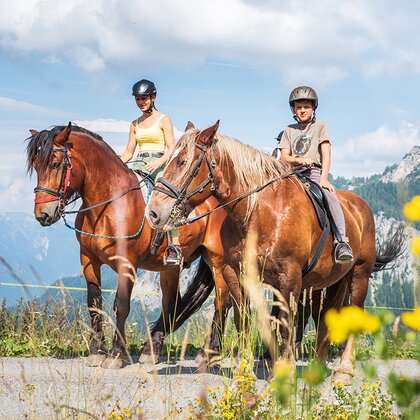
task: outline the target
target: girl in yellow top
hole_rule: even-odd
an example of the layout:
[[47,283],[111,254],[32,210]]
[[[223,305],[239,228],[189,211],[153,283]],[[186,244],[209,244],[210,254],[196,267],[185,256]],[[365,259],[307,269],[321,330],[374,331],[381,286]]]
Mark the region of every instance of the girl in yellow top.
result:
[[[139,150],[136,163],[134,165],[134,169],[139,169],[154,180],[162,173],[165,165],[175,146],[174,138],[173,125],[169,116],[163,114],[156,109],[154,105],[157,92],[156,88],[153,82],[143,79],[133,85],[132,92],[137,105],[142,112],[142,115],[131,123],[128,143],[126,148],[121,156],[121,160],[125,163],[131,160],[134,154],[136,147],[139,146]],[[165,264],[182,264],[182,252],[180,246],[178,229],[173,229],[169,235],[169,245],[166,251]]]

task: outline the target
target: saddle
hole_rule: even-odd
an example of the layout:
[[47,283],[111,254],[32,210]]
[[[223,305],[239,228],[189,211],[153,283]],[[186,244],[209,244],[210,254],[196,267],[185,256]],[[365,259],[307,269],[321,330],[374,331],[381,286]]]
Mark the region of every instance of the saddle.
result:
[[305,186],[305,190],[314,207],[317,218],[322,231],[321,237],[318,243],[314,253],[310,261],[306,265],[302,271],[302,277],[309,273],[318,261],[326,243],[327,238],[330,233],[334,235],[334,237],[338,237],[338,232],[333,222],[326,197],[322,187],[301,173],[296,172],[297,176]]

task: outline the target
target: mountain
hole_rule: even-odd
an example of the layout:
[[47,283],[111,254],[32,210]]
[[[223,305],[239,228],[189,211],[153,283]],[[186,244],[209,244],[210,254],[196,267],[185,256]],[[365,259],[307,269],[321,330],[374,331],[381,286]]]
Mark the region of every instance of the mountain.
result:
[[380,178],[380,181],[386,183],[392,182],[393,183],[403,182],[412,180],[419,179],[420,175],[420,146],[414,146],[410,152],[406,155],[403,158],[399,163],[387,168],[384,172]]
[[28,299],[39,295],[44,290],[30,287],[15,287],[5,284],[9,283],[22,284],[50,284],[63,276],[75,275],[80,272],[79,247],[75,234],[59,222],[52,226],[47,228],[42,227],[35,219],[33,215],[19,212],[0,214],[0,299],[6,298],[8,303],[12,303],[17,299],[21,297]]
[[[39,289],[7,286],[3,283],[25,283],[39,285],[50,285],[60,279],[68,286],[85,288],[85,281],[80,276],[79,247],[74,232],[64,226],[61,221],[48,228],[42,228],[31,214],[17,213],[0,213],[0,299],[7,298],[8,304],[12,304],[21,296],[29,299],[40,296],[45,290]],[[378,240],[390,236],[394,223],[405,223],[401,211],[402,205],[415,195],[420,195],[420,146],[415,146],[400,162],[386,168],[384,172],[367,178],[357,177],[350,179],[331,176],[332,183],[338,188],[352,190],[367,200],[375,214]],[[414,298],[413,291],[415,277],[414,264],[407,240],[407,248],[395,269],[376,275],[372,280],[368,303],[380,305],[410,305]],[[142,298],[147,306],[154,310],[160,306],[159,287],[158,278],[156,274],[139,271],[139,280],[134,287],[133,298],[138,299]],[[117,284],[116,275],[108,268],[104,268],[104,289],[115,289]],[[409,237],[419,235],[420,223],[416,224],[406,224]],[[86,298],[85,291],[70,293],[85,302]],[[184,288],[192,274],[192,271],[186,271],[182,281]],[[54,296],[55,291],[49,290],[44,296]],[[6,266],[11,266],[13,273]]]
[[386,168],[382,174],[377,174],[367,178],[359,177],[348,179],[341,177],[336,178],[332,177],[332,182],[337,188],[351,190],[362,197],[370,204],[375,216],[377,239],[383,241],[390,238],[397,224],[404,224],[407,239],[404,252],[392,269],[377,273],[372,277],[368,298],[366,304],[371,305],[394,307],[413,307],[415,303],[414,291],[418,277],[418,268],[411,253],[409,243],[411,238],[420,235],[420,223],[410,223],[404,220],[402,213],[402,206],[416,195],[420,195],[420,146],[414,146],[411,151],[402,158],[400,162]]

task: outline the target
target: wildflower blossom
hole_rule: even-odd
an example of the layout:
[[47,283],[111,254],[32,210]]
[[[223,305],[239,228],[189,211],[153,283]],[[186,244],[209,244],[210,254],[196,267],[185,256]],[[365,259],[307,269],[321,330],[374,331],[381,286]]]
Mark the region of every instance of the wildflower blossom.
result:
[[347,339],[349,335],[353,334],[356,335],[364,332],[367,333],[374,333],[378,331],[381,324],[378,317],[368,314],[362,308],[355,306],[344,307],[339,313],[336,309],[331,309],[326,313],[325,322],[328,328],[330,341],[337,344],[343,343]]
[[420,305],[418,308],[417,306],[413,312],[406,312],[401,315],[402,322],[409,327],[415,330],[420,331]]
[[420,221],[420,195],[416,195],[418,196],[413,197],[411,201],[405,204],[403,208],[403,212],[406,218],[414,222],[416,222]]
[[411,240],[411,249],[413,254],[416,255],[420,255],[420,237],[416,237]]

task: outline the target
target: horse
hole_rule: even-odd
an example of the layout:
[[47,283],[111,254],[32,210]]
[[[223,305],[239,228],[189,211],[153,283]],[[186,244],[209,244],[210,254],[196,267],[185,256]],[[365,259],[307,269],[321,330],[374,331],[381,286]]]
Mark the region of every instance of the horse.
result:
[[[304,183],[297,177],[291,166],[235,139],[217,133],[219,122],[203,130],[189,129],[180,139],[148,203],[146,215],[152,227],[166,230],[182,224],[189,212],[198,205],[214,195],[229,215],[222,224],[221,235],[224,251],[223,276],[227,283],[237,310],[247,303],[241,275],[241,268],[247,237],[251,232],[257,236],[255,253],[258,257],[258,266],[264,283],[272,287],[275,293],[285,303],[274,311],[279,320],[281,340],[277,340],[273,332],[271,338],[279,356],[294,361],[294,347],[289,335],[298,330],[298,317],[294,310],[302,291],[313,292],[319,302],[322,289],[326,290],[318,328],[317,354],[321,359],[326,357],[328,346],[324,315],[329,308],[339,308],[350,303],[363,308],[368,289],[368,283],[372,272],[383,269],[400,254],[403,241],[402,235],[389,241],[383,254],[376,250],[375,225],[371,209],[363,199],[350,191],[336,191],[343,210],[349,239],[354,253],[353,262],[346,264],[336,264],[333,257],[333,237],[329,235],[318,261],[309,273],[302,275],[316,249],[322,233],[314,208],[306,191]],[[349,337],[334,375],[334,382],[351,383],[354,372],[355,354],[355,340]],[[235,325],[239,333],[246,323],[239,322]]]
[[[149,361],[152,354],[156,362],[166,334],[175,330],[196,311],[200,308],[215,286],[216,294],[214,303],[215,309],[210,336],[206,339],[205,347],[210,355],[219,353],[227,313],[231,305],[230,297],[221,270],[223,250],[219,234],[221,225],[226,216],[225,211],[218,211],[180,230],[181,245],[186,265],[201,256],[196,274],[181,299],[179,288],[179,266],[165,266],[163,260],[166,238],[154,254],[150,250],[155,234],[144,216],[146,204],[137,176],[120,159],[114,151],[99,135],[69,123],[68,126],[56,126],[49,130],[38,131],[32,130],[27,145],[27,168],[29,173],[37,172],[34,212],[36,218],[42,226],[49,226],[57,222],[65,212],[66,203],[76,195],[80,195],[82,203],[75,220],[76,236],[80,245],[80,259],[87,286],[87,299],[92,329],[89,345],[88,365],[109,368],[121,368],[127,360],[124,325],[130,310],[130,298],[133,286],[133,267],[160,272],[160,282],[162,294],[162,314],[151,330],[151,339],[144,345],[140,362]],[[101,269],[102,264],[108,264],[118,275],[118,285],[114,305],[116,328],[110,353],[107,358],[102,322]],[[195,210],[198,216],[214,208],[217,203],[213,197]]]

